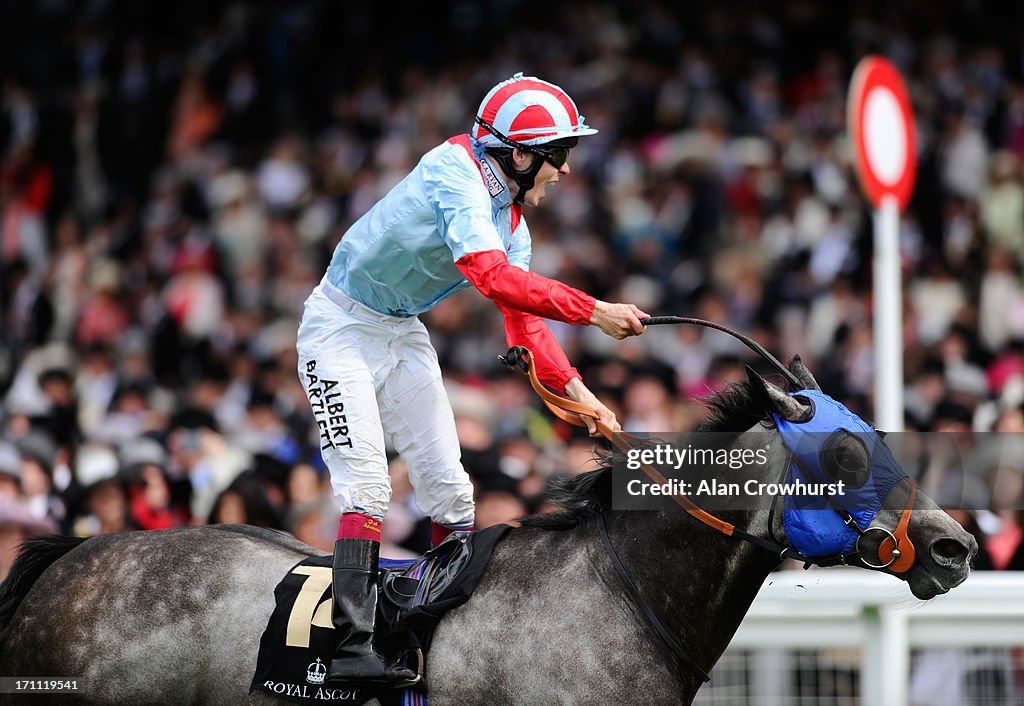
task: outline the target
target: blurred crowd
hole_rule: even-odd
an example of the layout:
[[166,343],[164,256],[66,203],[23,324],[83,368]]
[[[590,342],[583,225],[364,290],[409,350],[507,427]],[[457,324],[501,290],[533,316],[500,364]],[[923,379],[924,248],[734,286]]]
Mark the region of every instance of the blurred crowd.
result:
[[[920,431],[1024,431],[1024,59],[1016,23],[990,21],[1022,10],[983,2],[920,2],[892,11],[870,3],[661,3],[454,3],[401,11],[309,0],[289,3],[50,1],[28,7],[0,3],[0,530],[0,576],[6,574],[14,545],[25,536],[52,531],[81,535],[212,522],[244,522],[283,529],[328,552],[336,535],[337,511],[318,450],[315,424],[296,374],[294,340],[301,309],[344,231],[437,142],[466,131],[487,88],[520,70],[563,85],[599,132],[571,154],[572,173],[527,220],[534,240],[533,269],[607,300],[632,302],[651,313],[700,316],[748,333],[784,360],[799,353],[827,392],[868,416],[872,407],[871,290],[872,215],[856,184],[845,120],[846,88],[859,57],[884,53],[908,80],[918,124],[918,188],[901,222],[907,426]],[[479,294],[465,292],[424,316],[445,371],[468,471],[478,488],[478,527],[546,509],[541,496],[550,476],[594,468],[594,442],[543,412],[522,377],[504,370],[496,358],[506,347],[500,313]],[[700,396],[741,378],[750,353],[720,332],[669,326],[620,343],[587,328],[552,327],[589,385],[633,432],[687,431],[703,418]],[[988,568],[1024,567],[1019,514],[1024,458],[1005,455],[974,486],[973,506],[991,510],[961,514],[986,545]],[[394,458],[385,555],[413,555],[429,546],[429,529],[416,507],[401,458]],[[955,513],[964,498],[939,499]]]

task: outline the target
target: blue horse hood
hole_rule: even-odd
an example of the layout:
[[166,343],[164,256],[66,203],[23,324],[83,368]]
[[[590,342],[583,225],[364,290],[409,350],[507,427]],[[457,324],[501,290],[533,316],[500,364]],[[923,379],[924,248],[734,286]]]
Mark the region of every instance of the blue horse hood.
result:
[[864,445],[870,467],[865,481],[858,488],[844,482],[841,492],[829,496],[806,494],[786,494],[783,498],[783,526],[787,537],[794,548],[806,557],[825,557],[851,553],[859,536],[857,531],[846,524],[832,503],[849,513],[860,528],[867,529],[895,484],[907,476],[875,430],[837,401],[817,390],[802,390],[790,394],[808,401],[813,407],[813,417],[801,422],[794,422],[772,415],[785,445],[795,457],[786,475],[786,483],[824,484],[837,483],[836,475],[823,467],[824,450],[837,434],[845,431],[859,439]]

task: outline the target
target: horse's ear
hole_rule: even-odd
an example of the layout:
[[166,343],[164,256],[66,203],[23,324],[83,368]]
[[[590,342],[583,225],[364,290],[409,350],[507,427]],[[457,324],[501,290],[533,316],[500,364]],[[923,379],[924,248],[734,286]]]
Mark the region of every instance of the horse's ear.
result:
[[820,387],[808,369],[803,363],[799,355],[795,355],[792,359],[789,365],[789,369],[798,379],[804,386],[804,388],[821,392]]
[[794,422],[804,419],[809,409],[797,400],[763,378],[749,366],[746,366],[747,379],[755,401],[765,409],[773,412],[784,419]]

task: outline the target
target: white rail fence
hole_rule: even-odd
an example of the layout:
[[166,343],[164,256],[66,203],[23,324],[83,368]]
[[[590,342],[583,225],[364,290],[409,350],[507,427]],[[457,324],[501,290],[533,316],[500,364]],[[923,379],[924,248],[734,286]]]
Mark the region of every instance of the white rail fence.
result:
[[[937,685],[951,671],[968,668],[982,647],[1009,658],[1009,648],[1024,648],[1024,572],[977,572],[955,590],[924,603],[913,598],[906,584],[890,576],[857,569],[813,569],[809,571],[780,571],[769,576],[709,683],[699,693],[695,704],[736,704],[755,703],[761,706],[788,706],[800,702],[786,685],[787,671],[793,672],[796,651],[816,650],[844,656],[859,683],[850,699],[833,698],[831,703],[870,706],[906,706],[910,704],[911,650],[943,656],[931,662]],[[984,706],[1022,703],[1013,681],[1021,677],[1009,669],[1002,698],[988,697]],[[748,681],[737,691],[737,674],[730,674],[730,658],[749,651],[739,677]],[[954,693],[945,693],[946,703],[959,703]],[[729,689],[746,696],[725,698]],[[959,697],[961,705],[970,702],[966,697]]]

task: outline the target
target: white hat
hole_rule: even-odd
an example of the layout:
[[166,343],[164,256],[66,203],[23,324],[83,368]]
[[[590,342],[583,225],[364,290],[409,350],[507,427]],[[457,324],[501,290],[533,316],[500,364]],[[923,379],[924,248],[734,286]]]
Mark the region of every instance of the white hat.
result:
[[75,476],[79,484],[84,488],[88,488],[96,484],[117,477],[119,469],[119,462],[116,454],[108,445],[96,442],[88,442],[79,448],[75,457]]
[[472,134],[477,141],[488,147],[510,146],[480,123],[485,123],[502,136],[515,143],[529,145],[540,145],[554,140],[596,134],[597,130],[586,125],[575,104],[564,90],[555,85],[534,77],[524,76],[521,72],[493,87],[480,104]]

